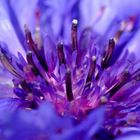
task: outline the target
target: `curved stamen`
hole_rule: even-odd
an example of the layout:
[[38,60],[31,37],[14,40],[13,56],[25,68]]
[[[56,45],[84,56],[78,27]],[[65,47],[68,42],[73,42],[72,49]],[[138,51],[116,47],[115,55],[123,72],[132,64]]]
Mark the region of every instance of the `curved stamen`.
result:
[[26,41],[28,45],[29,49],[31,49],[35,54],[43,68],[47,71],[48,71],[48,66],[45,60],[42,56],[37,48],[37,47],[32,38],[31,33],[28,28],[26,24],[25,27],[25,29]]
[[107,68],[110,60],[112,56],[115,45],[115,43],[114,39],[110,39],[108,45],[108,47],[103,58],[102,59],[101,65],[103,69]]
[[77,32],[78,20],[74,19],[72,22],[71,36],[72,42],[72,47],[73,51],[78,49],[78,43]]
[[71,77],[71,73],[70,69],[67,69],[66,74],[65,82],[66,86],[66,93],[68,101],[72,101],[74,99],[72,91],[72,86]]

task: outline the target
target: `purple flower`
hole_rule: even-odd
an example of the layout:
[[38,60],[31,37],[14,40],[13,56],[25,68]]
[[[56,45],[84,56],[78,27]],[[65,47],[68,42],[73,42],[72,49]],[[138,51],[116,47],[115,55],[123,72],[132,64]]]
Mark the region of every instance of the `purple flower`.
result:
[[[5,15],[11,19],[8,25],[12,30],[12,34],[17,36],[19,42],[3,38],[0,47],[0,60],[4,67],[1,69],[2,77],[9,78],[11,75],[3,72],[6,68],[12,76],[10,83],[8,80],[8,86],[1,84],[0,86],[4,93],[0,98],[1,114],[6,113],[6,118],[2,114],[0,127],[2,131],[1,138],[10,140],[15,138],[32,139],[77,139],[82,138],[87,140],[92,138],[105,139],[107,137],[100,138],[100,135],[108,132],[112,134],[110,137],[113,139],[112,135],[119,135],[125,128],[132,127],[139,127],[139,103],[140,69],[139,62],[134,53],[128,51],[127,45],[135,36],[139,28],[139,16],[138,14],[139,8],[134,12],[120,16],[116,15],[117,9],[108,17],[111,8],[107,1],[96,6],[100,8],[95,12],[96,16],[88,25],[87,14],[88,8],[82,8],[87,1],[78,2],[73,0],[68,3],[64,2],[60,11],[57,3],[53,1],[44,1],[45,3],[39,2],[36,14],[35,22],[28,24],[35,29],[33,34],[25,23],[24,29],[24,36],[21,27],[23,23],[21,19],[16,18],[18,7],[14,9],[11,2],[6,4],[2,0],[8,10],[8,15],[5,11]],[[12,54],[9,48],[10,42],[13,45],[23,46],[23,52],[18,51],[16,56]],[[41,17],[40,14],[44,11],[44,7],[52,7],[56,10],[48,9],[48,13],[43,13]],[[100,23],[109,18],[109,22],[102,27]],[[42,105],[45,101],[53,104],[54,109],[48,105]],[[48,30],[44,28],[44,19],[47,19]],[[23,127],[18,135],[16,132],[21,126]],[[102,106],[105,106],[105,117],[103,114]],[[71,9],[78,7],[78,13]],[[68,9],[64,9],[67,4],[70,5]],[[36,1],[32,8],[36,7]],[[16,118],[17,124],[13,124]],[[62,23],[66,23],[64,27]],[[63,125],[66,121],[67,125]],[[24,133],[23,129],[27,130]],[[95,122],[97,116],[97,123]],[[72,19],[73,17],[78,19]],[[103,127],[101,125],[103,121]]]

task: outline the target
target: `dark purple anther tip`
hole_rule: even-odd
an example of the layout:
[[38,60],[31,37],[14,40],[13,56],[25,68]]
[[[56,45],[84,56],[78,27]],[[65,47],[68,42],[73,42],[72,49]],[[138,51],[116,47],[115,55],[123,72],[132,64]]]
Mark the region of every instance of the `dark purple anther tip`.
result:
[[31,32],[29,30],[27,26],[27,25],[24,26],[25,30],[26,42],[30,50],[35,54],[43,68],[44,68],[45,71],[48,71],[48,67],[47,63],[41,54],[37,47],[37,44],[35,44],[32,38]]
[[30,51],[28,51],[26,55],[26,57],[28,64],[33,65],[34,62],[33,61],[32,52]]
[[66,84],[66,93],[68,101],[72,101],[74,99],[72,91],[72,86],[71,77],[71,73],[70,69],[67,69],[66,72],[66,76],[65,80]]
[[116,94],[118,90],[122,87],[127,83],[128,83],[130,78],[130,74],[126,69],[120,76],[115,84],[113,85],[107,90],[105,94],[108,94],[109,93],[108,97],[110,98]]
[[78,49],[78,43],[77,32],[78,20],[74,19],[72,22],[71,36],[72,42],[72,47],[73,51]]
[[28,51],[26,55],[26,57],[28,64],[32,66],[32,70],[35,75],[39,75],[40,74],[38,69],[37,68],[33,60],[32,52],[30,51]]
[[108,44],[107,49],[104,56],[103,56],[101,64],[102,68],[105,69],[108,67],[110,59],[111,59],[115,45],[115,43],[114,39],[110,39]]
[[60,65],[62,64],[66,64],[66,62],[64,52],[64,48],[63,50],[64,46],[63,42],[59,42],[61,43],[58,43],[57,48],[59,61]]
[[34,44],[30,30],[29,30],[27,25],[24,25],[25,34],[26,40],[26,42],[31,50],[34,48],[32,48],[33,46],[31,45],[35,45]]
[[88,84],[89,87],[90,85],[88,83],[92,81],[92,77],[95,71],[96,65],[96,56],[93,56],[91,60],[91,61],[88,74],[86,81],[86,84]]

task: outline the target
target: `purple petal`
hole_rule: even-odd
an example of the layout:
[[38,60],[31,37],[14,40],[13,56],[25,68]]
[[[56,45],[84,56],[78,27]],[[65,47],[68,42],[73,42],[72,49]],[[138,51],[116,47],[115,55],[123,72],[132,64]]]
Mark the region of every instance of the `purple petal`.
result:
[[0,28],[1,26],[0,31],[0,41],[5,42],[6,42],[9,47],[9,49],[11,52],[12,53],[16,55],[17,51],[20,51],[23,55],[24,53],[24,52],[18,39],[17,38],[16,34],[14,30],[14,28],[13,28],[8,15],[6,9],[7,8],[5,3],[6,2],[2,0],[1,2],[0,0]]
[[119,137],[114,140],[139,140],[140,138],[140,131],[133,131],[126,133]]
[[3,111],[7,111],[5,112],[12,111],[16,110],[19,106],[21,102],[20,101],[20,100],[13,98],[1,98],[0,101],[0,112]]
[[35,23],[34,19],[36,18],[32,18],[35,16],[35,9],[37,5],[38,1],[39,0],[29,0],[31,1],[26,0],[22,0],[18,1],[14,0],[10,0],[12,1],[8,1],[11,3],[11,7],[12,6],[15,13],[18,19],[20,26],[22,29],[23,32],[24,30],[24,25],[27,24],[28,24],[31,30],[33,31],[33,30],[35,26]]

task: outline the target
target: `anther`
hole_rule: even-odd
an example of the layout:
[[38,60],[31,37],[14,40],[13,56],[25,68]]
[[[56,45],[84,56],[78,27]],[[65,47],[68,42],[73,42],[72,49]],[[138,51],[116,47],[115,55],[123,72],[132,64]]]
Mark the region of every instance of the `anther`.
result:
[[112,56],[114,50],[115,44],[115,43],[114,39],[110,39],[108,45],[107,49],[103,58],[102,59],[101,65],[103,69],[107,68],[109,64],[109,62]]
[[121,36],[124,32],[126,27],[126,22],[124,21],[122,21],[120,27],[120,28],[116,33],[114,38],[116,43],[117,43]]
[[30,31],[27,25],[25,23],[24,27],[26,40],[27,43],[30,50],[31,49],[34,53],[36,51],[35,48],[36,50],[35,45],[35,44],[32,38],[31,32]]
[[45,60],[41,55],[40,51],[38,50],[37,46],[34,42],[32,38],[31,33],[28,28],[26,24],[24,27],[25,29],[26,41],[28,45],[29,49],[31,49],[32,52],[34,52],[40,63],[44,69],[44,70],[48,71],[48,66]]
[[91,85],[89,84],[88,83],[92,81],[92,78],[95,71],[96,65],[96,56],[93,56],[91,61],[89,70],[88,75],[86,79],[86,84],[88,84],[89,87]]
[[26,55],[26,57],[28,64],[30,64],[32,66],[32,70],[35,75],[36,75],[40,74],[33,60],[32,53],[31,51],[28,51]]
[[66,74],[65,80],[66,88],[66,93],[68,101],[72,101],[74,99],[72,91],[72,86],[71,77],[71,73],[70,69],[67,69]]
[[35,32],[34,36],[35,42],[36,43],[39,50],[43,49],[42,48],[42,44],[43,45],[40,31],[40,15],[41,17],[40,13],[41,15],[40,10],[39,8],[36,8],[35,13],[35,23],[36,21],[35,26]]
[[116,92],[128,82],[130,77],[130,73],[128,71],[124,71],[121,75],[117,82],[108,89],[105,94],[108,94],[109,93],[108,97],[110,98],[115,95]]
[[72,47],[73,51],[78,49],[78,41],[77,32],[78,20],[74,19],[72,22],[71,36],[72,42]]
[[66,64],[66,63],[63,47],[64,49],[64,45],[63,42],[62,42],[58,43],[57,47],[58,45],[57,49],[58,53],[59,62],[60,66],[62,64]]

